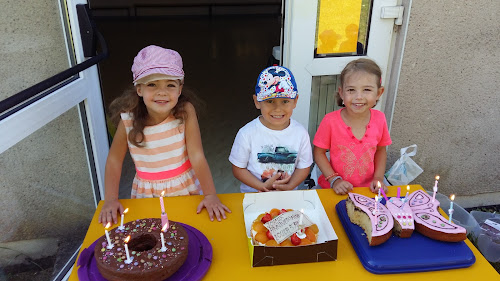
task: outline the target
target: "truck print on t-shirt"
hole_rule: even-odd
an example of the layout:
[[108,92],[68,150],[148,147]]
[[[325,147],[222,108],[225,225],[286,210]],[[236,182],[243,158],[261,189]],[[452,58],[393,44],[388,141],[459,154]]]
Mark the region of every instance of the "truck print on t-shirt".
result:
[[281,146],[266,145],[262,147],[262,152],[257,154],[258,161],[262,167],[263,172],[260,179],[264,182],[271,177],[277,172],[283,173],[279,179],[285,178],[292,174],[295,168],[295,162],[297,158],[297,152],[290,151],[287,147]]

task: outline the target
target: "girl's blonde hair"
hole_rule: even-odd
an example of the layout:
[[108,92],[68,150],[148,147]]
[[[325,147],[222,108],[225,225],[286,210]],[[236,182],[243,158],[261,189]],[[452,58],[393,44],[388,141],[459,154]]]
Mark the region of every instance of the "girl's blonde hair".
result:
[[[138,96],[136,87],[132,86],[125,90],[123,94],[114,100],[110,105],[110,109],[111,119],[114,124],[117,125],[121,119],[120,114],[125,112],[133,114],[133,126],[128,135],[128,140],[136,146],[141,147],[144,139],[144,133],[143,133],[148,117],[148,112],[145,104],[142,98]],[[201,100],[191,91],[184,87],[177,103],[172,110],[172,113],[175,118],[184,121],[187,117],[187,113],[185,109],[186,103],[192,103],[198,113],[198,111],[202,104]]]
[[[359,59],[355,60],[348,63],[343,70],[340,75],[340,87],[344,88],[343,87],[345,80],[347,75],[357,71],[363,71],[376,76],[377,85],[377,89],[381,87],[381,78],[382,72],[379,66],[373,61],[369,59],[363,58]],[[337,106],[344,106],[342,103],[343,101],[340,96],[339,92],[337,92],[336,95]]]

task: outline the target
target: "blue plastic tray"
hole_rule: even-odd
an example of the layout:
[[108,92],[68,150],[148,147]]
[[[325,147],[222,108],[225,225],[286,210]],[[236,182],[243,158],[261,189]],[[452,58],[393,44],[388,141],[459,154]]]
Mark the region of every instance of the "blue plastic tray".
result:
[[342,200],[336,206],[336,211],[356,253],[362,264],[369,272],[377,274],[402,273],[432,271],[468,267],[475,263],[475,256],[465,242],[445,242],[434,240],[414,231],[410,238],[400,238],[393,235],[383,244],[376,246],[369,246],[364,230],[356,224],[351,223],[346,211],[346,200]]

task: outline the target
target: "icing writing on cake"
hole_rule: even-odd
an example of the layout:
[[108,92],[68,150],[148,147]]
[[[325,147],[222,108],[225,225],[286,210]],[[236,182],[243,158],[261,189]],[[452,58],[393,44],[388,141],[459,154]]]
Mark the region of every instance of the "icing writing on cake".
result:
[[[308,218],[305,214],[303,214],[299,211],[290,211],[279,215],[270,221],[264,224],[264,225],[271,233],[278,244],[282,242],[291,236],[296,232],[299,231],[300,227],[304,228],[309,226],[313,224]],[[299,222],[302,224],[299,226]],[[302,219],[300,218],[302,215]]]
[[363,195],[353,193],[349,193],[349,196],[356,207],[359,208],[369,216],[372,226],[373,236],[379,236],[387,233],[387,231],[392,229],[394,223],[391,217],[389,210],[382,204],[378,202],[378,207],[375,206],[375,200],[371,198],[367,197]]

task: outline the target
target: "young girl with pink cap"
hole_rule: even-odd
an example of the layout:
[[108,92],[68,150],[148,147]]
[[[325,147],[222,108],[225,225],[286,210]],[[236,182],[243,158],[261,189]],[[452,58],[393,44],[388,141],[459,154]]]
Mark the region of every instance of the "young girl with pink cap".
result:
[[188,92],[183,92],[184,76],[182,59],[178,52],[152,45],[141,50],[135,58],[132,67],[134,88],[115,100],[110,107],[114,115],[112,119],[119,122],[107,159],[105,175],[105,201],[99,216],[99,223],[117,222],[117,211],[121,214],[124,210],[118,199],[119,183],[123,161],[128,149],[136,167],[136,174],[133,181],[131,198],[143,198],[163,196],[195,195],[203,193],[204,198],[197,207],[197,214],[205,207],[211,220],[215,217],[220,221],[230,210],[218,199],[210,170],[204,154],[196,111]]
[[[388,130],[385,115],[381,112],[373,108],[385,90],[381,85],[381,71],[378,65],[371,60],[362,58],[348,63],[340,75],[340,84],[337,95],[338,106],[344,106],[339,110],[326,114],[320,124],[313,141],[314,147],[313,153],[315,161],[323,175],[318,178],[318,184],[324,188],[331,188],[338,194],[345,194],[351,191],[353,187],[369,187],[371,191],[376,193],[381,188],[387,192],[387,188],[383,182],[387,156],[386,147],[392,143]],[[326,155],[328,149],[330,153],[330,161]]]

